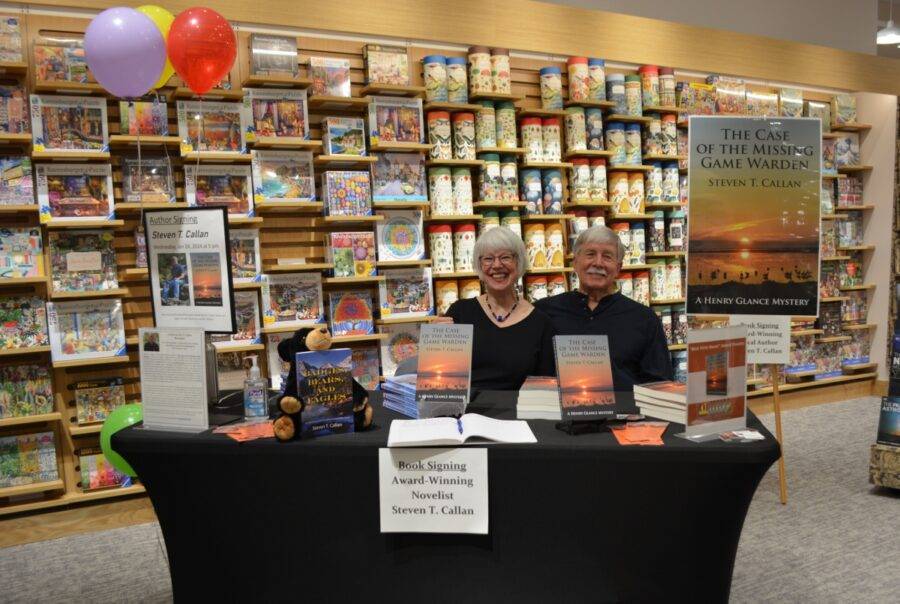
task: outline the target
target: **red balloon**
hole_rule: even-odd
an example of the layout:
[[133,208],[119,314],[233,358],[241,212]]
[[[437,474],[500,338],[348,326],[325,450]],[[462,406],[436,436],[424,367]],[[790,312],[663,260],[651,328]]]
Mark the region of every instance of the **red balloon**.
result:
[[203,7],[193,7],[181,12],[174,20],[169,31],[167,42],[168,56],[176,72],[191,90],[198,94],[206,93],[222,80],[232,68],[236,55],[236,39],[233,29],[225,18],[214,10]]

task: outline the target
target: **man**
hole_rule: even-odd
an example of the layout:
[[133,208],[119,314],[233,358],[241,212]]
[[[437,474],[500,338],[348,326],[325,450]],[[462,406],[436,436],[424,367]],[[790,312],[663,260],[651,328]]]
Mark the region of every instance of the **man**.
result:
[[617,392],[631,392],[635,383],[673,379],[670,355],[661,322],[651,309],[616,292],[616,280],[622,267],[624,248],[617,234],[606,226],[594,226],[581,233],[575,241],[573,266],[579,280],[579,289],[540,300],[534,305],[548,315],[559,335],[608,335],[614,385]]
[[180,263],[176,255],[170,256],[169,277],[164,283],[161,297],[163,303],[173,300],[176,304],[180,302],[181,289],[186,275],[187,270],[186,266]]

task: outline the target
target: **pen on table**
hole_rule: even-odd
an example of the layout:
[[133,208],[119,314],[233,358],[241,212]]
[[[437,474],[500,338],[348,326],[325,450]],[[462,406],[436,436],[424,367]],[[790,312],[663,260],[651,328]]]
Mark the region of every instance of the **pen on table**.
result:
[[461,421],[461,419],[457,419],[457,423],[459,434],[463,434],[463,427]]

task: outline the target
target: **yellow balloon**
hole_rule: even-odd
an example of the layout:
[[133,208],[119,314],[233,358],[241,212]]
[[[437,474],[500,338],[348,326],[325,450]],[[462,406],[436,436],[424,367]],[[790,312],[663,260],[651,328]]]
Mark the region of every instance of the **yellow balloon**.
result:
[[[144,14],[152,20],[162,35],[165,41],[167,41],[168,34],[175,17],[172,13],[161,7],[153,5],[145,5],[137,8],[136,10]],[[158,89],[165,85],[174,73],[174,68],[167,56],[163,70],[158,81],[154,84],[153,89]]]

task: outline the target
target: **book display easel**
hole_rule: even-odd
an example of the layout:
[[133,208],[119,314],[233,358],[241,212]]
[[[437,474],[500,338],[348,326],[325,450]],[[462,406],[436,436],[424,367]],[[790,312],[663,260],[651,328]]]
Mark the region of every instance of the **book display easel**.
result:
[[[365,37],[334,39],[302,35],[296,39],[299,67],[297,76],[251,73],[251,31],[238,30],[239,55],[227,82],[204,97],[203,104],[240,103],[246,89],[306,91],[305,134],[274,135],[265,132],[242,143],[184,146],[198,135],[178,136],[177,102],[195,99],[175,78],[160,92],[167,134],[134,134],[121,130],[120,111],[130,109],[81,76],[75,51],[47,50],[40,42],[49,31],[77,40],[90,19],[31,14],[22,17],[23,61],[0,65],[5,77],[24,83],[28,93],[106,98],[108,141],[100,150],[40,148],[20,133],[0,134],[4,156],[30,156],[35,165],[111,165],[114,215],[74,220],[41,217],[37,204],[0,205],[0,228],[38,229],[43,251],[38,275],[0,279],[0,296],[30,296],[60,304],[83,299],[120,300],[126,349],[94,358],[51,360],[50,342],[0,350],[0,366],[50,365],[52,406],[36,413],[0,419],[0,437],[42,431],[54,434],[59,478],[0,489],[0,515],[144,492],[140,484],[104,490],[86,490],[82,484],[78,452],[95,450],[102,420],[85,420],[86,385],[102,389],[93,395],[97,406],[140,401],[136,330],[153,325],[147,269],[135,242],[143,208],[186,207],[201,177],[196,168],[249,168],[255,151],[312,153],[307,195],[285,202],[254,193],[260,182],[247,182],[253,197],[247,205],[231,190],[206,199],[229,206],[231,227],[258,232],[258,258],[251,244],[237,262],[251,267],[234,287],[256,295],[261,322],[255,335],[243,329],[241,341],[223,343],[219,351],[220,388],[240,388],[244,378],[242,357],[258,354],[262,374],[278,382],[277,343],[301,324],[344,324],[338,311],[345,308],[356,327],[333,343],[352,348],[356,359],[365,360],[369,385],[397,366],[390,347],[415,346],[415,324],[430,321],[450,291],[457,299],[481,293],[469,256],[447,268],[445,255],[486,228],[503,225],[521,232],[530,255],[524,282],[525,296],[535,298],[575,288],[570,245],[579,230],[604,222],[630,242],[619,288],[657,310],[667,328],[676,367],[685,344],[683,228],[686,203],[686,139],[688,106],[649,106],[638,115],[619,115],[611,101],[566,103],[573,107],[597,109],[604,125],[619,122],[645,134],[654,120],[676,122],[677,141],[666,153],[650,149],[635,165],[611,166],[605,140],[599,148],[579,149],[566,137],[566,110],[541,107],[541,68],[560,67],[563,98],[568,88],[565,57],[510,56],[510,92],[471,94],[465,103],[425,102],[419,119],[420,141],[371,141],[370,104],[381,98],[423,99],[426,93],[421,61],[427,56],[467,57],[466,50],[405,45],[409,85],[366,82]],[[834,228],[846,235],[822,261],[846,277],[821,302],[834,306],[837,325],[815,324],[816,317],[797,317],[792,334],[800,368],[800,353],[830,364],[791,371],[780,392],[848,382],[873,382],[877,374],[866,343],[874,326],[867,321],[866,302],[876,286],[862,277],[874,249],[865,235],[873,201],[865,197],[865,184],[872,167],[864,155],[824,182],[835,190],[835,207],[823,217],[822,231]],[[370,179],[364,214],[327,213],[327,173],[371,173],[376,163],[400,154],[414,158],[426,183],[424,199],[372,199]],[[436,112],[475,114],[489,109],[514,107],[517,142],[512,147],[475,147],[475,159],[433,159],[429,115]],[[336,277],[337,259],[327,243],[335,233],[372,234],[371,245],[377,247],[376,227],[392,211],[422,212],[418,236],[426,254],[403,260],[377,258],[361,272]],[[112,237],[116,282],[57,291],[53,287],[49,234],[59,228],[99,231]],[[649,202],[643,196],[634,212],[611,202],[616,179],[640,184],[662,162],[675,180],[676,198]],[[403,270],[419,270],[430,282],[425,309],[385,313],[384,284],[394,278]],[[142,161],[170,165],[175,202],[162,189],[145,191],[143,204],[128,195],[127,162],[135,158],[139,139]],[[560,159],[549,162],[527,158],[521,125],[527,118],[557,123]],[[430,181],[438,168],[472,187],[471,206],[460,212],[438,212]],[[309,58],[337,59],[348,65],[350,97],[319,92]],[[327,118],[361,118],[366,125],[364,152],[333,152]],[[531,208],[521,192],[525,170],[560,187],[559,209]],[[515,180],[516,199],[485,198],[480,184],[496,155]],[[307,316],[272,295],[314,291],[319,290],[318,312]],[[602,198],[584,193],[578,170],[584,165],[604,166]],[[772,394],[771,376],[760,368],[748,380],[750,397]],[[830,139],[851,131],[864,138],[871,126],[854,123],[831,128]],[[91,264],[94,251],[72,248],[64,262]],[[804,100],[830,104],[833,94],[803,89]],[[638,66],[608,64],[606,74],[636,74]],[[289,275],[307,275],[302,285],[274,287]],[[837,182],[859,180],[840,202]],[[748,91],[778,94],[776,87],[747,84]],[[676,73],[677,81],[703,83],[705,77]],[[114,391],[100,383],[121,377]],[[186,183],[185,174],[197,171],[196,182]],[[370,260],[356,255],[355,267]],[[103,201],[92,198],[81,202],[95,205]],[[654,229],[662,238],[650,244]],[[47,61],[48,52],[62,64]]]

